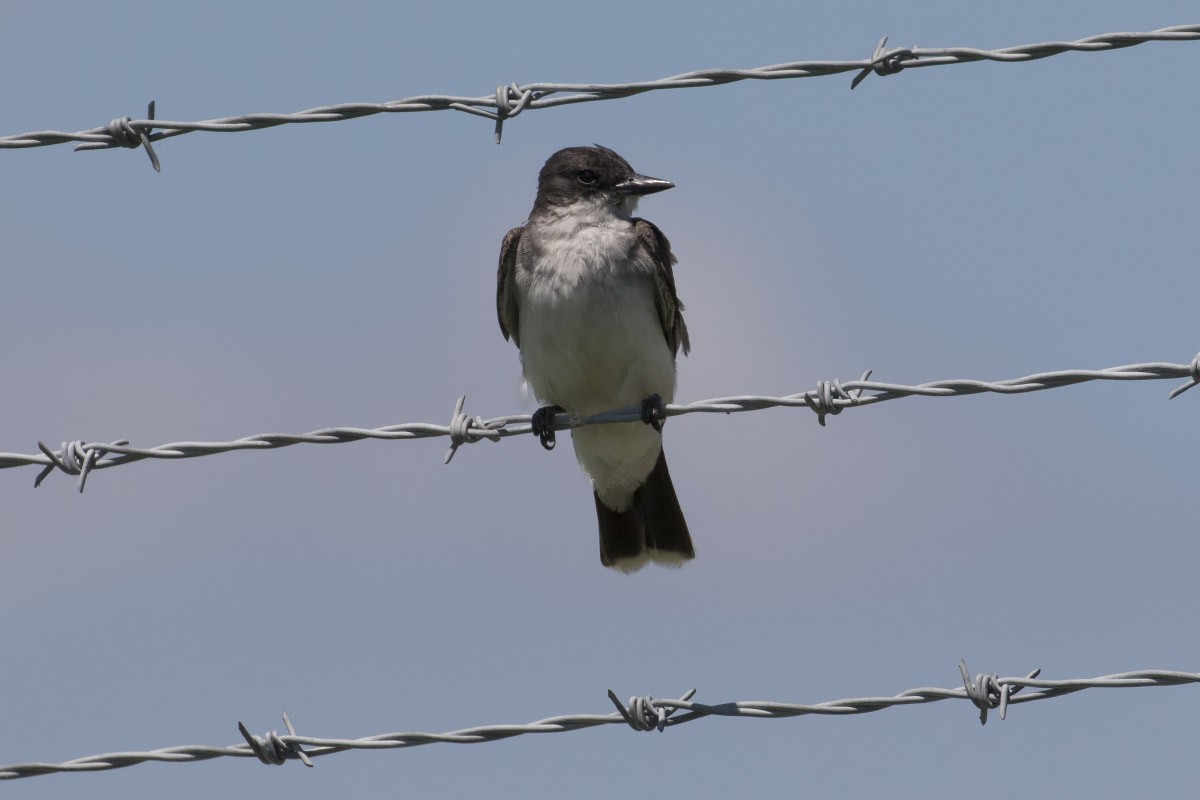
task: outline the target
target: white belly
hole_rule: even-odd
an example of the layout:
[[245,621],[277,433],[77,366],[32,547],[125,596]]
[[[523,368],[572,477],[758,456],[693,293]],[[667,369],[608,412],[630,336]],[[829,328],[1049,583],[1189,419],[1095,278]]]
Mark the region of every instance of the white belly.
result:
[[520,336],[524,376],[538,399],[585,416],[639,401],[656,392],[668,403],[673,399],[675,384],[675,361],[664,337],[652,296],[653,288],[649,276],[629,275],[606,286],[581,285],[550,297],[531,296],[521,305]]

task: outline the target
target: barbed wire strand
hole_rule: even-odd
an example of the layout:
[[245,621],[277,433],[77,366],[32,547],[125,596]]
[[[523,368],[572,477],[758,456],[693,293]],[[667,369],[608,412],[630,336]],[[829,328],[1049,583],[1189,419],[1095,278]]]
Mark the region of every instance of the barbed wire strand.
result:
[[[370,429],[357,427],[333,427],[302,434],[264,433],[224,442],[174,442],[149,448],[133,447],[125,439],[108,442],[64,441],[56,451],[39,441],[40,454],[0,453],[0,469],[24,466],[42,466],[34,487],[56,470],[78,477],[78,491],[83,492],[90,472],[147,459],[184,459],[242,450],[273,450],[300,444],[339,444],[367,439],[396,440],[449,437],[452,442],[443,462],[448,463],[462,444],[531,434],[531,415],[521,414],[493,418],[469,417],[464,413],[465,395],[458,398],[449,424],[405,423]],[[731,396],[663,407],[667,417],[698,413],[738,413],[778,407],[806,407],[815,412],[822,427],[828,415],[837,415],[846,408],[863,406],[911,396],[948,397],[985,393],[1018,394],[1057,388],[1092,381],[1134,381],[1189,378],[1169,394],[1171,400],[1200,382],[1200,353],[1188,364],[1153,362],[1099,369],[1048,372],[993,382],[963,379],[937,381],[913,386],[869,381],[870,371],[857,381],[820,381],[814,390],[781,397],[758,395]],[[632,405],[580,419],[564,413],[556,414],[552,428],[557,431],[597,424],[641,421],[641,405]]]
[[656,699],[650,696],[633,697],[624,705],[611,689],[607,695],[618,711],[606,714],[576,714],[551,717],[526,724],[485,725],[442,733],[412,732],[388,733],[356,739],[325,738],[297,735],[289,715],[283,712],[288,734],[272,732],[256,737],[239,721],[238,728],[246,742],[224,747],[196,745],[171,747],[144,752],[118,752],[80,758],[60,763],[30,762],[0,766],[0,779],[16,779],[63,772],[96,772],[126,767],[151,761],[174,763],[205,761],[222,757],[257,757],[262,763],[279,765],[294,759],[312,767],[312,758],[350,750],[381,750],[406,748],[437,743],[476,744],[536,733],[561,733],[612,724],[625,724],[637,731],[658,731],[706,717],[729,717],[772,719],[810,715],[839,716],[870,713],[898,706],[925,704],[945,700],[967,700],[980,710],[980,723],[986,723],[988,710],[998,710],[1003,720],[1009,706],[1057,697],[1092,688],[1129,688],[1200,683],[1200,673],[1159,670],[1126,672],[1087,679],[1047,680],[1038,678],[1039,669],[1022,678],[980,674],[972,680],[964,660],[959,665],[964,685],[956,688],[914,688],[892,696],[850,698],[811,704],[758,701],[740,701],[712,705],[693,702],[694,688],[677,699]]
[[501,84],[489,95],[474,97],[435,94],[414,96],[382,103],[344,103],[317,107],[294,113],[258,113],[192,122],[156,119],[152,101],[146,119],[118,118],[104,126],[76,132],[44,130],[0,137],[0,149],[30,148],[76,142],[76,150],[144,148],[157,172],[161,167],[151,143],[196,131],[235,132],[266,129],[286,124],[343,121],[377,114],[454,110],[494,120],[494,138],[499,144],[504,122],[528,110],[622,98],[654,91],[722,85],[747,80],[774,80],[826,76],[856,71],[851,90],[870,74],[893,75],[905,69],[985,61],[1007,63],[1031,61],[1069,52],[1097,52],[1123,48],[1154,41],[1191,41],[1200,39],[1200,24],[1185,24],[1144,32],[1107,33],[1072,41],[1050,41],[991,50],[963,47],[937,48],[886,48],[887,36],[880,40],[869,59],[832,61],[816,60],[791,62],[746,69],[705,69],[654,80],[624,83],[559,83]]

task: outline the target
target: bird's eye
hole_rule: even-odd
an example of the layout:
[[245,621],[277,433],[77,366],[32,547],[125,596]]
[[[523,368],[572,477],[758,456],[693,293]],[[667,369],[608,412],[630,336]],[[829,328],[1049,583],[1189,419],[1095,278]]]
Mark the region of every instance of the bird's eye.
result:
[[577,173],[576,177],[579,182],[585,185],[595,185],[598,181],[598,176],[594,171],[585,169]]

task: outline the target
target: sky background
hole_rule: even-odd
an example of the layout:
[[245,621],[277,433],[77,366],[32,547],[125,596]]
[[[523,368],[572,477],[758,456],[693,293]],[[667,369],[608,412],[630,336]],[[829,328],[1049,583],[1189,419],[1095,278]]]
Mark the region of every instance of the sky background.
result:
[[[619,575],[599,566],[592,498],[568,446],[547,454],[529,437],[465,447],[444,467],[445,440],[359,443],[142,463],[93,474],[83,495],[60,473],[34,491],[35,467],[0,471],[0,765],[187,744],[234,745],[239,719],[257,733],[278,729],[285,707],[303,735],[352,738],[611,711],[604,693],[673,697],[694,686],[702,703],[760,699],[804,703],[956,684],[960,657],[976,672],[1068,678],[1147,668],[1198,670],[1195,495],[1200,389],[1168,403],[1175,381],[1091,384],[1030,395],[901,400],[841,414],[822,429],[806,409],[672,419],[665,444],[699,556],[682,570]],[[1028,64],[976,64],[912,70],[849,90],[850,75],[679,91],[531,112],[509,122],[497,147],[490,122],[457,112],[398,115],[236,134],[192,134],[160,143],[161,175],[140,151],[72,152],[69,146],[0,152],[0,451],[35,453],[37,441],[130,439],[135,445],[449,419],[457,395],[485,417],[533,410],[520,391],[518,352],[496,328],[493,277],[501,237],[529,213],[539,166],[559,147],[600,142],[677,189],[645,200],[639,209],[672,239],[694,352],[679,364],[679,401],[742,393],[787,394],[873,369],[878,380],[1001,379],[1049,370],[1191,359],[1197,350],[1197,43],[1153,43],[1109,53],[1068,54]],[[884,33],[894,45],[996,47],[1198,22],[1191,2],[643,4],[131,3],[0,1],[1,134],[91,128],[157,101],[159,118],[190,120],[436,93],[483,95],[505,82],[646,80],[695,69],[866,57]],[[844,718],[698,721],[657,735],[613,727],[485,744],[343,754],[274,769],[243,758],[6,782],[5,797],[609,797],[632,790],[661,796],[1194,797],[1197,687],[1088,692],[1019,707],[981,728],[970,704],[948,702]]]

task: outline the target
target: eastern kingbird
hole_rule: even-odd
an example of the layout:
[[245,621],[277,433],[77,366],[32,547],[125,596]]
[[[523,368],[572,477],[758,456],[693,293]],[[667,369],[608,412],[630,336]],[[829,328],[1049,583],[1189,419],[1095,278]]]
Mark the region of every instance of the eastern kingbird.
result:
[[645,425],[637,422],[585,426],[571,431],[577,459],[592,483],[598,519],[601,563],[626,573],[638,570],[649,561],[674,566],[694,557],[694,548],[662,453],[660,407],[675,396],[677,351],[689,351],[689,340],[675,286],[669,241],[653,223],[631,216],[640,196],[673,188],[672,182],[637,174],[623,158],[610,149],[599,146],[564,148],[551,156],[540,171],[536,199],[525,226],[511,229],[502,242],[497,278],[497,312],[502,333],[519,346],[525,380],[540,401],[550,404],[534,413],[534,429],[552,446],[554,432],[547,427],[557,410],[583,416],[641,402]]

